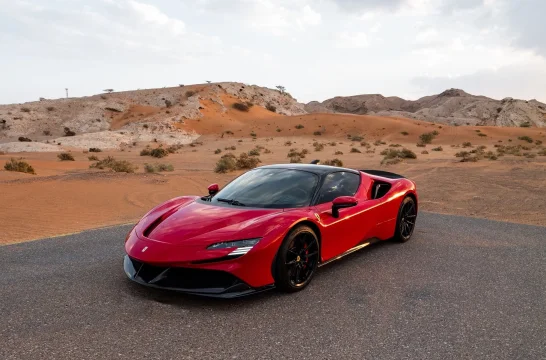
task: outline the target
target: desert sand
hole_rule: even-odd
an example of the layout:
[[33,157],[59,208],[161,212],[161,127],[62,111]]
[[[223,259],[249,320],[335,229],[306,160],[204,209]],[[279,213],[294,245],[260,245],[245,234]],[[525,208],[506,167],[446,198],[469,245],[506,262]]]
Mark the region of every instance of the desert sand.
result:
[[[260,145],[272,152],[259,155],[262,164],[287,163],[289,148],[306,149],[310,152],[303,161],[340,158],[346,167],[361,169],[375,168],[400,173],[416,181],[419,193],[421,210],[546,226],[546,156],[529,157],[506,155],[495,161],[484,159],[477,162],[461,162],[455,155],[463,142],[472,142],[472,148],[482,145],[493,151],[496,144],[520,144],[529,147],[532,154],[544,147],[517,139],[524,135],[546,143],[546,131],[540,128],[518,128],[451,126],[400,118],[333,114],[312,114],[293,116],[277,115],[255,105],[248,113],[230,109],[221,113],[210,103],[204,103],[203,118],[186,121],[184,126],[201,134],[195,146],[185,146],[161,160],[139,154],[146,144],[155,147],[157,143],[138,143],[119,150],[111,150],[93,154],[75,148],[71,151],[76,161],[58,161],[56,152],[32,152],[0,155],[0,165],[13,157],[22,157],[35,168],[37,175],[33,175],[0,170],[0,215],[3,230],[0,243],[5,244],[60,235],[98,227],[134,222],[154,206],[172,197],[183,195],[204,195],[209,183],[224,185],[243,171],[219,174],[212,171],[221,155],[232,151],[236,156]],[[128,174],[89,169],[89,155],[96,155],[100,158],[111,155],[120,160],[127,160],[139,166],[136,173]],[[382,165],[380,152],[393,144],[398,144],[417,153],[417,159],[407,159],[395,165]],[[143,164],[170,163],[176,169],[172,172],[148,174],[143,171]],[[417,147],[420,134],[436,131],[440,134],[426,147]],[[371,145],[368,149],[356,141],[349,140],[347,136],[361,136]],[[313,145],[315,141],[326,144],[323,150],[315,151]],[[228,104],[236,99],[226,96],[223,100]],[[352,148],[359,148],[362,153],[350,153]],[[441,145],[444,151],[431,151]],[[386,144],[373,145],[378,139]],[[236,151],[224,149],[235,145]],[[216,149],[223,151],[215,155]],[[343,154],[333,155],[340,150]]]

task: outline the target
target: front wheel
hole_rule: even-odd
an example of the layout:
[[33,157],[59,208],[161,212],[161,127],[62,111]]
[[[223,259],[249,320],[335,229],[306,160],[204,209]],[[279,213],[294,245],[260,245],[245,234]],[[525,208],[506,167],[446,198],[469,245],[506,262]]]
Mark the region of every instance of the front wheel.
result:
[[284,292],[295,292],[303,289],[309,284],[317,268],[319,260],[319,244],[317,236],[311,228],[307,226],[302,225],[293,229],[285,238],[279,249],[276,260],[275,273],[276,287]]
[[401,242],[405,242],[411,239],[414,230],[416,221],[417,213],[417,207],[415,202],[412,197],[408,196],[401,203],[398,215],[395,234],[394,239]]

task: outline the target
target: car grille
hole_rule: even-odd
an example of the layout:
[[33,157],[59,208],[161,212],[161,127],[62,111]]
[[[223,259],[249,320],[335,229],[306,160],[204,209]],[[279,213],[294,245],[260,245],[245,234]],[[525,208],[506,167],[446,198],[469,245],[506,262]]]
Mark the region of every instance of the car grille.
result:
[[238,278],[226,272],[213,270],[173,267],[163,267],[150,265],[131,258],[131,261],[136,271],[135,278],[149,284],[152,284],[156,286],[177,289],[227,289],[235,285],[243,283]]

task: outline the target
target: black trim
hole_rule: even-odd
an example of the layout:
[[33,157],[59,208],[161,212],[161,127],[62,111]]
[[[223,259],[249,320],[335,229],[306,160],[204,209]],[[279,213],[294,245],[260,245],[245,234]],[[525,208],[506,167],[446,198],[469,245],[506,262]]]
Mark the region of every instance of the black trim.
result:
[[360,171],[370,175],[378,176],[391,179],[400,179],[405,178],[404,176],[390,172],[379,170],[360,170]]
[[319,263],[318,267],[321,267],[333,262],[334,262],[350,254],[358,251],[370,245],[372,245],[381,241],[380,239],[376,238],[371,238],[369,239],[361,242],[356,246],[348,250],[343,253],[332,258],[326,261]]
[[253,288],[232,274],[222,271],[193,268],[163,267],[155,266],[141,262],[126,255],[124,258],[124,270],[128,278],[133,281],[142,285],[155,288],[180,292],[199,296],[223,298],[234,298],[248,295],[272,289],[274,288],[274,284],[258,288]]

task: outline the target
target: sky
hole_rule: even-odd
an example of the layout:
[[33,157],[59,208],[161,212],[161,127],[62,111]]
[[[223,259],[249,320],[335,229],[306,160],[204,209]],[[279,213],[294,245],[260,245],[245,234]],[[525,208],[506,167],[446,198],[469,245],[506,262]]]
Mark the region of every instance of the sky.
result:
[[546,27],[543,19],[546,12],[546,0],[0,0],[0,104],[64,97],[66,87],[71,97],[97,94],[110,87],[118,91],[211,82],[234,81],[270,87],[282,85],[300,102],[322,101],[331,97],[373,93],[415,99],[451,88],[460,88],[470,93],[500,99],[508,97],[546,101]]

